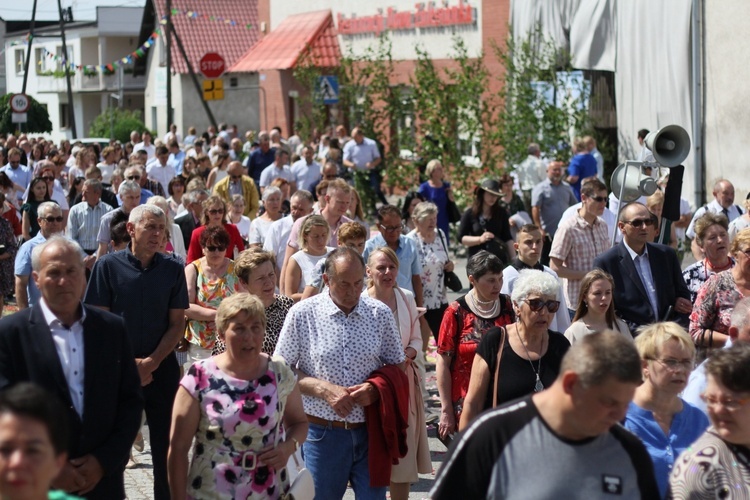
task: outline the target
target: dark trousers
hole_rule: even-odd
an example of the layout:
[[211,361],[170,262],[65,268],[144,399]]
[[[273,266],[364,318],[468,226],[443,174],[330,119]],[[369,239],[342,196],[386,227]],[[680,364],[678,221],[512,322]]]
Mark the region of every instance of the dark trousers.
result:
[[167,472],[167,455],[169,443],[172,409],[180,378],[179,368],[174,354],[170,354],[153,373],[153,381],[143,388],[145,403],[144,409],[149,428],[153,466],[154,484],[154,500],[170,500],[170,493]]
[[372,189],[376,199],[376,201],[380,201],[384,205],[388,203],[381,188],[382,178],[380,169],[374,169],[369,171],[369,175],[370,185]]
[[540,261],[544,266],[549,266],[550,259],[549,258],[550,253],[552,244],[553,235],[546,234],[543,240],[543,244],[542,253]]

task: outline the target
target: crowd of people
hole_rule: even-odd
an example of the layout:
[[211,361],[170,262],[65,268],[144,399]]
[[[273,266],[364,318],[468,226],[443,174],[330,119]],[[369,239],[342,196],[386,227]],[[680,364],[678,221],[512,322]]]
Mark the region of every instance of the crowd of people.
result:
[[[430,494],[435,498],[598,496],[607,493],[646,498],[718,496],[750,491],[750,232],[729,180],[716,182],[713,202],[672,222],[661,219],[663,192],[613,210],[593,138],[578,139],[570,165],[543,160],[538,145],[530,144],[528,158],[508,174],[479,182],[464,213],[454,213],[456,199],[440,160],[428,161],[422,183],[397,206],[388,203],[380,188],[382,159],[377,141],[341,126],[309,143],[273,130],[240,136],[225,124],[200,136],[191,128],[183,139],[174,126],[160,141],[134,131],[127,144],[58,144],[27,136],[1,138],[0,299],[14,296],[18,311],[0,320],[0,389],[0,442],[0,491],[11,499],[29,485],[22,480],[4,482],[3,463],[26,460],[28,438],[42,441],[48,463],[40,491],[102,499],[124,498],[123,469],[138,466],[131,449],[143,450],[142,424],[148,422],[155,498],[281,498],[309,472],[316,498],[341,498],[349,485],[358,498],[409,498],[411,484],[432,470],[427,432],[426,354],[433,345],[440,407],[436,433],[449,450]],[[378,205],[365,207],[351,179],[365,175]],[[466,278],[454,274],[456,248],[467,249]],[[675,248],[691,248],[697,261],[683,270]],[[554,468],[541,475],[539,456],[554,457]],[[66,430],[48,417],[58,410]],[[448,301],[448,289],[462,292],[458,300]]]

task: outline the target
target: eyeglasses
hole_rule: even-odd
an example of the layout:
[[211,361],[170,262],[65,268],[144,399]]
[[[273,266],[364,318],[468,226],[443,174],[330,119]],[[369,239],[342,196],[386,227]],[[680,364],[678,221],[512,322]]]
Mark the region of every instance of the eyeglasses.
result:
[[49,222],[49,223],[54,222],[62,222],[64,218],[61,216],[50,216],[46,217],[40,217],[39,220],[43,220]]
[[646,359],[658,362],[667,368],[672,371],[676,371],[680,368],[682,368],[689,371],[693,368],[694,362],[693,360],[679,360],[670,358],[666,359],[650,358],[646,358]]
[[129,176],[125,178],[128,180],[140,180],[141,178],[141,176]]
[[720,405],[729,411],[736,411],[750,402],[750,398],[722,398],[704,393],[700,397],[705,403],[707,407],[717,406]]
[[242,177],[242,175],[231,175],[231,180],[236,181],[241,179]]
[[55,179],[54,177],[50,176],[43,176],[42,179],[46,181],[54,181]]
[[624,221],[624,223],[629,224],[634,227],[648,227],[653,225],[654,221],[653,220],[649,218],[650,219],[636,219],[629,221]]
[[207,246],[206,249],[207,250],[210,252],[224,252],[226,251],[226,247],[218,246]]
[[589,196],[588,198],[595,201],[599,203],[604,203],[607,199],[607,197],[605,196]]
[[224,209],[209,209],[208,212],[209,214],[214,215],[218,214],[222,214],[224,213]]
[[541,299],[527,299],[523,301],[526,302],[531,310],[534,312],[538,312],[542,310],[545,306],[549,312],[553,313],[557,312],[560,306],[560,301],[553,300],[549,300],[545,301]]
[[401,231],[403,227],[403,224],[396,226],[387,226],[380,224],[379,223],[379,227],[385,232],[390,232]]

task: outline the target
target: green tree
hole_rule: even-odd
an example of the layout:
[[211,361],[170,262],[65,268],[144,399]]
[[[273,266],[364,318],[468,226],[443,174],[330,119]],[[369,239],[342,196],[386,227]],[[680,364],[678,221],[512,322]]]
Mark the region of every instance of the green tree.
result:
[[44,133],[48,133],[52,131],[52,126],[47,109],[32,97],[30,96],[31,105],[27,113],[27,122],[20,128],[18,124],[12,122],[12,112],[10,108],[10,99],[13,94],[10,93],[0,97],[0,133],[8,134],[17,132],[21,129],[23,132]]
[[142,133],[146,128],[141,116],[140,110],[128,110],[110,107],[106,109],[92,121],[89,133],[90,137],[107,137],[116,139],[123,143],[130,140],[130,133],[134,130]]

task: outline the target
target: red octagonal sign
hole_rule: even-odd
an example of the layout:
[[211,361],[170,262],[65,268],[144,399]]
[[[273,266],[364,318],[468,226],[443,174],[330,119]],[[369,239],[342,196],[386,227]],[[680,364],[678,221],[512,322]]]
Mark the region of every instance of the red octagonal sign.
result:
[[200,71],[206,79],[216,79],[222,76],[226,69],[225,61],[222,56],[214,52],[209,52],[202,57],[199,64],[200,66]]

